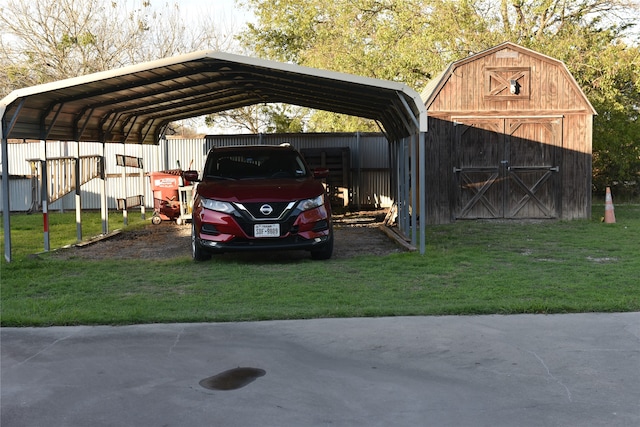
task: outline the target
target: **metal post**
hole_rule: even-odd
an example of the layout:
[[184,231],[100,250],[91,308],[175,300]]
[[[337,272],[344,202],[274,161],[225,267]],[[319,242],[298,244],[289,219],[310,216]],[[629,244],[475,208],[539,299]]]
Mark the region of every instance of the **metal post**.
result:
[[[59,178],[57,179],[67,181],[63,177],[69,172],[67,166],[66,160],[59,160],[57,166],[57,174],[53,173],[54,177],[55,176]],[[60,157],[68,157],[68,143],[65,141],[58,141]],[[57,194],[56,197],[59,197],[59,208],[60,213],[64,213],[65,207],[65,197],[60,197]]]
[[410,165],[409,161],[410,155],[410,147],[406,137],[402,139],[403,154],[402,159],[403,170],[402,181],[403,194],[402,195],[403,204],[402,229],[406,237],[410,232],[411,222],[412,220],[411,215],[416,213],[410,211],[410,188],[411,184],[410,179]]
[[416,154],[418,146],[417,140],[418,136],[417,134],[409,137],[410,139],[410,151],[409,149],[410,157],[410,184],[412,213],[411,220],[411,239],[412,245],[416,246],[417,242],[417,231],[418,217],[423,214],[418,208],[417,199],[418,201],[418,191],[423,188],[416,178],[417,176],[417,169],[416,165],[417,163]]
[[426,136],[426,132],[419,132],[419,168],[420,198],[420,207],[419,211],[421,220],[419,225],[420,231],[420,235],[419,248],[420,254],[425,254],[426,248],[426,223],[427,219],[426,204],[427,193],[426,192]]
[[126,144],[127,143],[123,142],[123,162],[122,183],[123,201],[124,199],[123,206],[123,225],[126,227],[128,224],[127,201],[127,185],[126,181],[127,179],[126,154]]
[[169,163],[169,151],[168,144],[169,146],[168,140],[165,136],[160,140],[164,142],[163,146],[164,148],[164,170],[168,170],[170,168]]
[[0,122],[0,136],[2,156],[2,173],[3,215],[4,237],[4,255],[7,262],[11,262],[11,239],[10,216],[10,187],[9,182],[8,147],[8,140],[5,136],[4,123],[4,118]]
[[408,237],[411,235],[411,226],[414,221],[415,211],[414,207],[411,203],[411,193],[413,184],[411,180],[411,164],[410,160],[412,155],[411,150],[411,142],[409,137],[406,137],[404,141],[405,145],[405,173],[404,177],[405,183],[405,199],[406,207],[405,211],[406,215],[405,229]]
[[48,206],[48,173],[46,140],[40,140],[41,149],[40,151],[41,173],[41,198],[42,204],[43,226],[44,251],[50,251],[49,227]]
[[397,193],[398,197],[397,202],[397,226],[399,231],[403,232],[403,225],[404,225],[402,221],[403,217],[403,178],[402,180],[403,172],[403,160],[404,156],[403,149],[403,142],[401,139],[396,142],[397,147],[396,152],[396,165],[395,169],[397,178],[396,179]]
[[399,163],[399,170],[400,174],[399,179],[400,190],[398,220],[399,228],[406,237],[410,231],[410,218],[409,189],[410,185],[409,178],[409,164],[408,160],[409,154],[408,144],[406,138],[402,138],[400,142],[401,154],[398,159]]
[[144,220],[146,219],[145,204],[145,199],[144,195],[145,193],[144,188],[145,190],[144,170],[143,165],[141,159],[140,170],[140,177],[139,181],[140,185],[141,203],[141,219]]
[[80,142],[76,140],[76,147],[77,147],[75,163],[75,203],[76,219],[77,241],[81,243],[82,239],[81,209],[82,208],[81,201],[81,191],[82,179],[81,175],[82,169],[80,151]]
[[396,177],[397,199],[396,206],[397,204],[397,216],[396,220],[398,229],[400,232],[404,233],[403,226],[404,207],[403,196],[404,198],[403,187],[404,182],[403,179],[403,161],[404,157],[403,142],[401,139],[396,141],[396,157],[395,161],[396,165],[395,167]]
[[102,151],[100,160],[101,166],[100,164],[101,194],[101,210],[102,228],[102,232],[104,235],[108,234],[108,210],[107,185],[106,180],[107,176],[106,171],[106,159],[105,155],[106,151],[105,143],[103,141],[102,146]]
[[361,171],[362,157],[361,151],[360,147],[361,137],[359,130],[356,133],[356,139],[357,165],[357,173],[355,183],[355,196],[357,209],[360,210],[361,208],[361,187],[362,169]]

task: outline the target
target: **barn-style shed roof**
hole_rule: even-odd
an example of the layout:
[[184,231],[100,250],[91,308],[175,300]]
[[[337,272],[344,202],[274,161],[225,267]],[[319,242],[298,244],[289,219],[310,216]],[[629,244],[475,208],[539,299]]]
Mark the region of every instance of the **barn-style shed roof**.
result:
[[14,91],[0,102],[4,133],[3,137],[10,139],[27,139],[140,143],[156,143],[170,122],[260,103],[286,103],[362,117],[377,121],[392,139],[409,136],[425,109],[419,94],[404,84],[212,51],[201,51],[188,54],[54,82]]
[[496,46],[463,59],[453,62],[445,69],[428,83],[421,93],[421,97],[428,111],[431,105],[436,99],[439,93],[446,84],[451,76],[457,69],[471,62],[478,61],[485,57],[501,52],[507,57],[510,51],[514,53],[530,56],[557,67],[561,70],[563,74],[573,87],[584,109],[592,114],[597,114],[595,110],[586,96],[579,86],[576,81],[563,62],[535,51],[526,48],[511,42],[505,42]]

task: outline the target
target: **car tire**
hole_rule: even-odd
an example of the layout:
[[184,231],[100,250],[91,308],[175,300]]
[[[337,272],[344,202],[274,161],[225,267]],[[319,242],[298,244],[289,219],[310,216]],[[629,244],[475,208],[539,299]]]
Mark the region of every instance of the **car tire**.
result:
[[211,254],[203,249],[200,245],[197,240],[195,228],[195,224],[192,222],[191,233],[191,243],[192,257],[194,261],[205,261],[211,259]]
[[333,252],[333,248],[334,242],[333,232],[331,232],[330,236],[327,242],[320,247],[321,248],[311,250],[311,258],[314,260],[326,260],[331,258]]

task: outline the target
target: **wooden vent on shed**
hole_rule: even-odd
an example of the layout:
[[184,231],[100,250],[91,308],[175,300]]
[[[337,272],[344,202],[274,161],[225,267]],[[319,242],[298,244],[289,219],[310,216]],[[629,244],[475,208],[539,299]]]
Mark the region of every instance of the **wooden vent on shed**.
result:
[[529,99],[530,95],[530,81],[531,71],[529,67],[487,67],[484,71],[485,82],[484,89],[484,95],[486,100],[506,100]]

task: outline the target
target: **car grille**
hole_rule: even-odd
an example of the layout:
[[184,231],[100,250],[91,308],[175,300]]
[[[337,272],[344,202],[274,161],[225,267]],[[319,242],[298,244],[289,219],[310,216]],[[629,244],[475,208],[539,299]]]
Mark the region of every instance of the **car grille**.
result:
[[[267,222],[280,224],[280,236],[290,233],[294,234],[297,233],[297,227],[292,227],[300,211],[294,208],[297,204],[294,202],[261,202],[259,203],[250,203],[236,204],[237,209],[234,216],[238,224],[248,236],[254,237],[254,224]],[[266,215],[261,211],[264,205],[269,205],[272,211]]]
[[[282,219],[293,207],[296,204],[292,202],[263,202],[259,203],[243,203],[242,205],[246,210],[241,210],[246,216],[247,212],[252,217],[251,219],[258,221]],[[271,213],[265,214],[262,210],[262,208],[267,206],[271,207]]]

